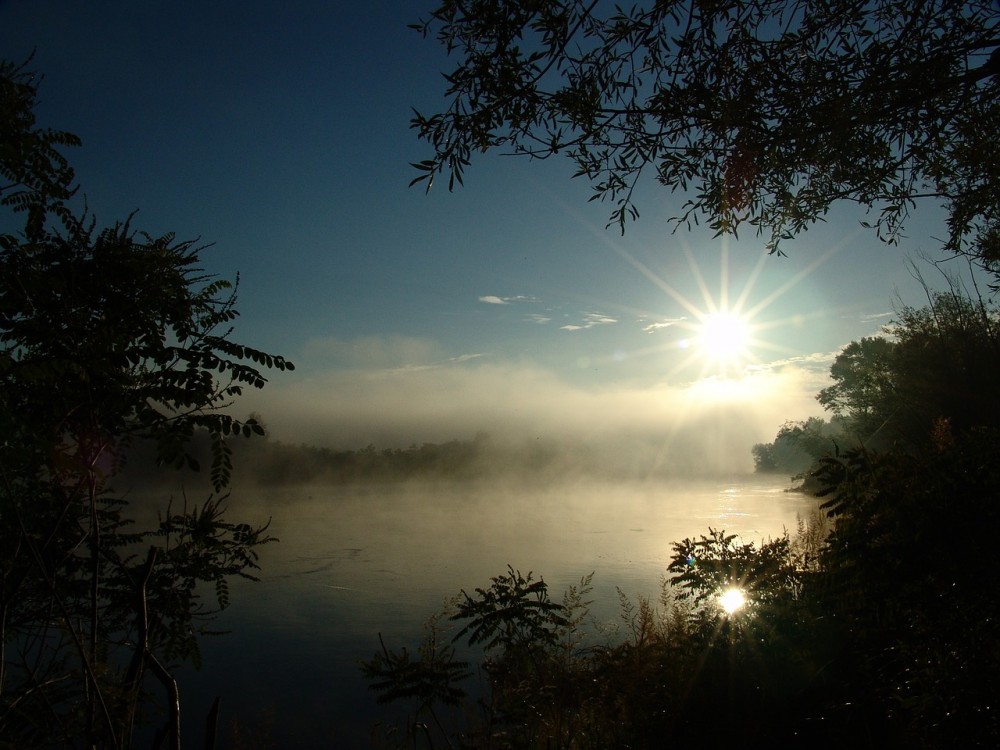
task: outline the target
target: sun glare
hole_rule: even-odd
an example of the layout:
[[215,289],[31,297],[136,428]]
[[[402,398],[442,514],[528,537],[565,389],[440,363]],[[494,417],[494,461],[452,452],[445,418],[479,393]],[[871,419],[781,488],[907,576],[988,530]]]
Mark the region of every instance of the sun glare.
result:
[[675,365],[673,372],[701,370],[695,381],[741,378],[747,368],[760,362],[760,348],[773,348],[772,344],[759,338],[760,331],[767,326],[758,319],[762,311],[774,301],[774,296],[750,305],[750,298],[756,281],[764,266],[763,256],[742,284],[742,289],[730,299],[731,288],[727,244],[723,243],[720,261],[720,276],[717,286],[709,283],[703,275],[692,253],[685,251],[693,280],[701,297],[689,297],[667,283],[665,279],[623,252],[624,256],[639,270],[665,292],[681,309],[678,314],[670,315],[666,323],[650,326],[649,331],[670,327],[679,334],[673,338],[672,347],[683,351],[684,355]]
[[639,320],[646,322],[645,331],[656,335],[660,342],[636,351],[643,354],[670,352],[668,378],[684,377],[698,400],[711,401],[756,397],[761,391],[761,379],[756,377],[770,357],[787,358],[793,350],[775,338],[775,329],[789,325],[801,326],[804,319],[801,315],[784,318],[764,315],[780,298],[839,251],[842,245],[835,245],[797,273],[766,293],[755,292],[755,287],[771,255],[761,254],[752,268],[741,274],[737,283],[731,278],[728,241],[724,237],[720,245],[719,274],[716,283],[706,279],[691,249],[683,248],[691,273],[687,275],[673,268],[674,275],[686,278],[694,288],[683,291],[667,281],[667,277],[636,258],[619,245],[609,243],[618,254],[664,293],[671,303],[656,311],[637,310]]
[[736,588],[730,588],[721,593],[718,598],[719,603],[727,615],[731,615],[745,606],[746,600],[742,591]]
[[728,311],[709,313],[701,318],[697,338],[698,344],[706,358],[722,363],[746,359],[748,354],[747,349],[750,338],[750,325],[741,315]]

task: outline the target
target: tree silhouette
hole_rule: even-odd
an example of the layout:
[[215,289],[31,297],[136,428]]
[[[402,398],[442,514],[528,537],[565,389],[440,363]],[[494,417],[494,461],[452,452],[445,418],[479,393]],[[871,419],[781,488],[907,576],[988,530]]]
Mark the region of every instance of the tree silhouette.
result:
[[863,338],[859,341],[852,341],[836,357],[830,369],[830,374],[833,384],[821,390],[817,396],[819,403],[835,414],[846,417],[851,431],[862,440],[868,440],[876,435],[889,419],[894,416],[900,407],[892,358],[897,344],[880,336]]
[[[169,667],[180,660],[198,661],[198,622],[228,604],[228,577],[253,577],[258,546],[270,540],[265,528],[225,521],[223,497],[166,506],[153,528],[136,528],[128,501],[112,484],[137,439],[152,440],[162,463],[199,468],[186,445],[197,432],[208,433],[212,447],[211,480],[217,493],[227,486],[232,466],[226,436],[264,432],[254,421],[239,422],[224,411],[245,387],[262,387],[266,380],[256,367],[293,369],[289,361],[231,341],[231,322],[237,317],[235,284],[206,275],[199,267],[199,245],[140,233],[127,220],[99,230],[93,217],[71,206],[73,171],[57,148],[78,143],[74,136],[34,126],[37,78],[20,67],[0,61],[0,167],[4,228],[0,241],[0,636],[4,648],[0,684],[0,736],[5,747],[131,747],[136,724],[150,718],[149,674],[167,691],[171,717],[165,730],[173,747],[179,747],[178,691]],[[205,583],[214,589],[214,605],[205,601]],[[19,231],[6,229],[24,219]]]
[[496,149],[540,159],[564,153],[594,186],[594,198],[612,202],[611,223],[621,226],[639,214],[632,193],[644,173],[689,198],[675,223],[707,222],[717,232],[734,232],[745,223],[767,235],[770,250],[820,220],[837,199],[854,201],[878,214],[874,223],[883,239],[895,241],[917,199],[932,198],[948,207],[948,250],[972,254],[994,267],[1000,259],[1000,183],[996,169],[1000,155],[994,134],[1000,121],[1000,38],[995,4],[984,0],[802,0],[792,3],[763,0],[684,0],[616,5],[580,0],[510,3],[499,0],[447,0],[413,28],[439,42],[456,62],[446,74],[446,108],[435,114],[416,113],[411,125],[433,149],[432,157],[414,165],[420,173],[413,181],[430,187],[437,175],[447,172],[449,189],[460,182],[474,154]]
[[964,432],[975,427],[995,425],[1000,413],[992,380],[1000,360],[1000,315],[992,302],[967,298],[954,289],[929,295],[929,304],[921,308],[903,307],[897,320],[884,329],[891,338],[867,337],[850,343],[836,358],[830,372],[833,384],[821,390],[816,398],[827,409],[844,418],[846,428],[868,447],[895,445],[910,449],[928,444],[932,439],[947,439],[946,432]]

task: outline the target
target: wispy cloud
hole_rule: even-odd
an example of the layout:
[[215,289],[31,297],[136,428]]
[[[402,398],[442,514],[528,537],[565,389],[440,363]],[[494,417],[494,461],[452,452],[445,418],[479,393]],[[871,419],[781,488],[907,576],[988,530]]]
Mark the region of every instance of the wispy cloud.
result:
[[522,295],[503,297],[492,295],[479,296],[478,301],[486,304],[499,305],[505,305],[520,302],[530,301],[534,299],[533,297]]
[[407,364],[391,369],[390,372],[413,372],[440,369],[455,365],[461,364],[472,360],[487,356],[485,353],[469,353],[433,362],[421,364]]
[[877,313],[865,314],[861,316],[861,322],[868,323],[879,323],[886,322],[893,316],[893,312],[881,312]]
[[539,314],[528,314],[525,318],[526,321],[541,325],[551,322],[551,317],[545,315]]
[[616,318],[611,317],[602,313],[588,312],[583,314],[583,319],[579,324],[573,323],[560,326],[561,330],[574,331],[588,329],[597,326],[615,324],[619,322]]
[[815,370],[819,369],[827,371],[839,353],[835,351],[833,352],[818,352],[775,360],[759,366],[772,370],[788,367],[795,367],[810,370]]
[[682,323],[688,319],[684,317],[678,317],[680,318],[667,319],[647,324],[643,328],[643,332],[651,333],[661,329],[672,327]]

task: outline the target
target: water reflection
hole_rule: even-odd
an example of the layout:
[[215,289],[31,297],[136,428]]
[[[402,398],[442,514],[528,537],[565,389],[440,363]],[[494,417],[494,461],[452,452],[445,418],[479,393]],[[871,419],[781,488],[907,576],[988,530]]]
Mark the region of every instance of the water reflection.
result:
[[485,585],[509,564],[543,575],[556,599],[582,576],[595,570],[593,614],[609,623],[617,620],[617,590],[655,597],[674,541],[704,533],[709,526],[739,534],[746,541],[759,541],[794,528],[798,516],[807,516],[813,504],[805,497],[784,491],[788,483],[755,477],[723,483],[592,483],[541,490],[487,485],[430,484],[233,491],[232,517],[249,520],[273,517],[272,532],[282,542],[262,548],[262,582],[233,586],[233,603],[217,624],[233,633],[204,643],[205,671],[182,676],[190,724],[195,725],[215,694],[223,694],[223,732],[234,719],[255,733],[269,733],[277,746],[364,746],[371,724],[383,714],[359,675],[358,662],[375,651],[379,631],[391,645],[416,643],[427,618],[459,590]]

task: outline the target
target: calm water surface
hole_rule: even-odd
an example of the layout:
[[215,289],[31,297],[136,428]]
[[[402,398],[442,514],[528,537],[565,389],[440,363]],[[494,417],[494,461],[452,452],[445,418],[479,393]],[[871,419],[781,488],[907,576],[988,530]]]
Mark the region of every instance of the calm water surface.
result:
[[389,648],[418,645],[427,617],[440,610],[445,599],[461,591],[485,586],[508,565],[543,576],[554,599],[583,576],[595,571],[592,612],[598,620],[617,620],[617,587],[630,595],[656,596],[674,542],[704,533],[711,526],[756,542],[794,529],[798,517],[808,518],[814,502],[799,494],[786,492],[787,480],[752,476],[711,482],[584,483],[537,489],[461,484],[433,484],[234,491],[230,519],[258,521],[273,517],[271,532],[282,541],[263,548],[261,582],[233,585],[232,604],[214,624],[233,633],[203,641],[204,670],[180,675],[187,737],[201,736],[203,716],[213,695],[222,694],[221,737],[228,737],[233,721],[260,740],[269,736],[275,747],[365,747],[373,724],[385,715],[362,680],[357,664],[375,653],[380,632]]

